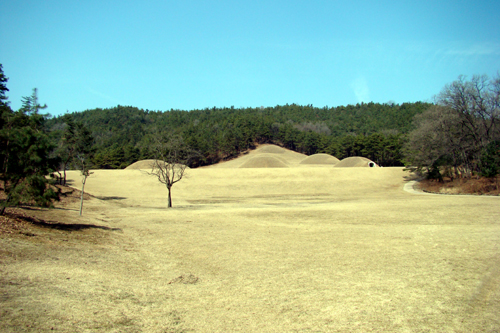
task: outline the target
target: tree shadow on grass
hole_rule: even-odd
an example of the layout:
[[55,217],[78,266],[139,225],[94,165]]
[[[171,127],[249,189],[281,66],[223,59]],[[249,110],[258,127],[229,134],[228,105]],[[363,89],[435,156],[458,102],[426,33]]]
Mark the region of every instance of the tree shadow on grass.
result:
[[127,199],[126,197],[114,196],[96,196],[94,197],[100,200],[106,201],[111,200],[122,200]]
[[[79,199],[81,195],[81,191],[77,188],[71,187],[71,183],[67,186],[57,186],[58,191],[60,199],[61,202],[65,199],[70,198]],[[99,196],[93,195],[87,192],[84,195],[84,199],[92,198],[96,198],[100,200],[106,201],[113,200],[122,200],[127,199],[127,197],[117,196]]]
[[63,223],[55,221],[47,221],[35,217],[27,216],[23,214],[11,213],[4,214],[14,220],[20,220],[31,223],[33,225],[44,228],[61,230],[66,231],[79,231],[89,229],[98,229],[112,231],[122,231],[122,228],[113,228],[105,226],[98,225],[92,224],[70,223]]
[[69,180],[66,180],[66,184],[64,185],[68,186],[72,186],[76,183],[75,182],[74,180],[67,179]]

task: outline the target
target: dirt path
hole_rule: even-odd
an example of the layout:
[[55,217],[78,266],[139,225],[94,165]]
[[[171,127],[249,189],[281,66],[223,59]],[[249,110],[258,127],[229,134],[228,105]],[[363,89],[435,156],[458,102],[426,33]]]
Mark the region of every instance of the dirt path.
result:
[[[174,209],[166,209],[166,188],[138,170],[96,171],[88,181],[87,190],[99,199],[86,200],[82,219],[77,216],[78,203],[47,213],[47,217],[73,223],[92,224],[97,227],[72,232],[41,229],[35,237],[4,237],[0,239],[3,247],[0,330],[84,332],[297,332],[414,332],[437,331],[462,332],[499,330],[500,280],[500,214],[497,198],[418,195],[405,192],[404,172],[398,168],[341,168],[301,167],[285,169],[206,168],[189,170],[188,177],[173,187]],[[79,182],[77,173],[69,173],[75,185]]]

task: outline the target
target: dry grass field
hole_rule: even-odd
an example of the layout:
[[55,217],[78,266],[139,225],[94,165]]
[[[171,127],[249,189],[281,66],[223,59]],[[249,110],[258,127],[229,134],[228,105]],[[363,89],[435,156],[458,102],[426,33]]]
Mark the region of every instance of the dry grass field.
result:
[[[53,210],[37,211],[38,216],[54,226],[34,225],[29,232],[0,235],[0,332],[320,332],[500,332],[500,197],[416,194],[404,191],[406,173],[400,168],[337,168],[330,165],[306,165],[299,163],[304,157],[292,152],[281,152],[271,145],[264,151],[257,151],[220,165],[188,170],[185,179],[173,186],[173,209],[166,209],[167,189],[154,178],[137,169],[117,170],[96,170],[87,181],[86,189],[93,197],[85,200],[83,217],[78,216],[78,200],[66,201]],[[74,187],[81,185],[78,172],[69,172]]]

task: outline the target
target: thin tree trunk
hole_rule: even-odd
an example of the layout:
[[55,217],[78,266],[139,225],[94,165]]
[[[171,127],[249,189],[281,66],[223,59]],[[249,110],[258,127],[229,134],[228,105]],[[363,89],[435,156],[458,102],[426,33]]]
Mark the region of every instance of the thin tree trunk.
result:
[[79,215],[82,216],[83,203],[84,197],[84,189],[87,176],[84,176],[84,179],[82,183],[81,200],[80,204],[80,208]]
[[168,187],[168,208],[171,208],[172,206],[171,191],[171,187]]
[[57,180],[59,185],[64,185],[62,184],[63,178],[61,177],[63,177],[60,171],[57,171],[58,177],[57,175]]
[[[3,216],[5,212],[6,208],[9,203],[10,197],[10,195],[6,195],[8,196],[6,197],[5,202],[6,206],[2,206],[0,209],[0,216]],[[4,191],[5,191],[7,187],[6,185],[6,181],[4,181]]]

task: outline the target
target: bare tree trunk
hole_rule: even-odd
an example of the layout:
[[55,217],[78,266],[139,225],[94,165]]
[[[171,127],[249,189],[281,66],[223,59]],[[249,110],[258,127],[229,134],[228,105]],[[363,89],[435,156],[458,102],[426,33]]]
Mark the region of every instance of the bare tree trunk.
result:
[[87,177],[85,174],[84,179],[82,182],[81,200],[80,204],[80,208],[79,215],[82,216],[83,203],[84,197],[84,190],[85,184]]
[[171,187],[168,187],[168,208],[171,208],[172,206],[171,191]]

